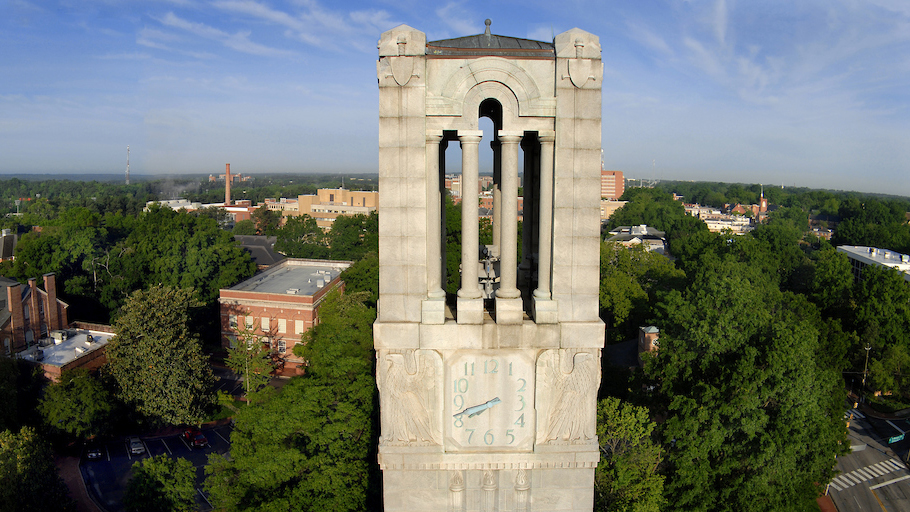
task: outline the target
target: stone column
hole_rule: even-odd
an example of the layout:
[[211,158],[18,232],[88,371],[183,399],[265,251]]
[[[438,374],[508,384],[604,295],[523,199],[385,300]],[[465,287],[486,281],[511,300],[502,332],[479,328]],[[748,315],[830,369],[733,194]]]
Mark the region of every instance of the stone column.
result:
[[523,315],[520,292],[517,287],[517,233],[518,151],[523,132],[513,132],[499,131],[499,139],[502,144],[501,151],[502,201],[500,263],[500,286],[496,293],[496,323],[521,323]]
[[427,299],[423,301],[421,321],[425,324],[443,324],[445,319],[445,293],[442,287],[443,268],[442,263],[442,228],[439,161],[440,161],[440,142],[443,134],[432,134],[428,133],[426,137],[427,209]]
[[493,155],[493,185],[492,189],[493,203],[493,219],[492,223],[493,239],[493,245],[496,247],[494,256],[499,257],[501,253],[500,251],[501,243],[501,233],[500,231],[502,219],[501,170],[501,144],[498,140],[490,142]]
[[557,323],[556,302],[551,300],[550,282],[551,278],[553,195],[553,174],[555,133],[549,132],[540,132],[538,137],[541,145],[540,154],[539,234],[538,265],[538,287],[534,292],[534,309],[535,323]]
[[461,286],[457,294],[457,323],[482,324],[483,308],[482,296],[479,281],[479,208],[477,191],[478,175],[479,144],[482,138],[482,130],[458,130],[458,136],[462,150],[462,243],[461,266]]

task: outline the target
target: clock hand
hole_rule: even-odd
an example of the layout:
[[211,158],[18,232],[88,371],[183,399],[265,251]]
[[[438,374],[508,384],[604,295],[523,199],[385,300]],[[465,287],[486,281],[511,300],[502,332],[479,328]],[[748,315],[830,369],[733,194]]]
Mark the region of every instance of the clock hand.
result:
[[501,402],[501,401],[497,396],[487,402],[467,408],[453,415],[453,417],[458,417],[468,413],[468,417],[472,417],[476,416],[480,414],[486,410]]

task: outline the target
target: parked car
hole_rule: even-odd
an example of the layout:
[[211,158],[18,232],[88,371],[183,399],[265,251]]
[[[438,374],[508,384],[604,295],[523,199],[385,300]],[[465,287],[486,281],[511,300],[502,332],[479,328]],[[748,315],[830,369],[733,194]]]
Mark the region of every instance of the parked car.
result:
[[130,450],[131,454],[141,454],[145,453],[145,447],[141,440],[137,437],[133,436],[128,439],[128,443]]
[[182,435],[185,442],[191,447],[196,447],[200,448],[207,447],[209,444],[206,438],[198,428],[190,427],[185,429]]
[[102,447],[98,441],[93,439],[86,442],[85,445],[85,455],[87,459],[92,460],[96,460],[101,458],[103,454]]

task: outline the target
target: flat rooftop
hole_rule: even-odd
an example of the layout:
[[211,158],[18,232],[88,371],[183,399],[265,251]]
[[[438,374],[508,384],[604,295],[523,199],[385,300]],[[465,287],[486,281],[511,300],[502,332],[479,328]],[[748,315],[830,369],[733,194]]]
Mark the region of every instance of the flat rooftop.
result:
[[228,289],[233,291],[310,296],[314,295],[334,280],[344,270],[353,263],[347,261],[321,260],[309,260],[288,258],[273,267],[242,282]]
[[[57,366],[61,367],[89,353],[104,347],[114,335],[113,333],[86,330],[82,329],[67,329],[62,331],[68,333],[67,339],[58,343],[52,338],[46,338],[39,341],[39,345],[33,346],[18,354],[19,358],[42,364]],[[43,359],[35,358],[39,350],[43,352]],[[93,341],[88,341],[90,336]]]
[[899,270],[905,274],[904,278],[910,282],[910,255],[905,255],[895,251],[863,246],[838,246],[837,251],[846,253],[849,257],[867,264],[875,264],[890,267]]

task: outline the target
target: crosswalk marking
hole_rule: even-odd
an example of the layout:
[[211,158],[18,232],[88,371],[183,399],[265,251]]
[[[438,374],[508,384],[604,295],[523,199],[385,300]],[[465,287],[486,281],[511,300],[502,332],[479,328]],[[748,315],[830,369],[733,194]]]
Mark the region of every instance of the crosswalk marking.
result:
[[[845,473],[840,474],[831,480],[831,485],[835,490],[840,491],[875,478],[884,476],[897,471],[905,471],[908,469],[902,463],[894,459],[884,461],[861,468]],[[906,478],[910,478],[909,474]],[[899,479],[894,481],[901,481]]]
[[864,419],[865,417],[865,415],[858,410],[856,409],[852,409],[851,411],[853,414],[853,416],[860,419]]

